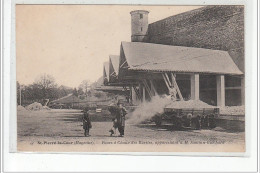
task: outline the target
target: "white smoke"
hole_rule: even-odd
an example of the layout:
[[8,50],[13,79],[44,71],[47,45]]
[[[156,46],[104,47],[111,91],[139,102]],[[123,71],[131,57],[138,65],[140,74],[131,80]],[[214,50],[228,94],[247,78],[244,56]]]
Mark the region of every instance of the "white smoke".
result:
[[155,115],[159,113],[163,113],[164,109],[165,106],[171,103],[172,103],[171,99],[164,95],[165,96],[160,96],[156,95],[158,96],[154,96],[150,102],[146,102],[142,103],[139,107],[135,109],[130,117],[127,122],[130,124],[138,124],[146,120],[148,120]]
[[142,103],[139,107],[134,110],[130,116],[129,114],[129,118],[127,122],[130,124],[138,124],[146,120],[147,120],[151,119],[154,115],[158,114],[162,114],[164,112],[164,108],[167,106],[178,109],[193,108],[202,108],[200,109],[207,108],[215,108],[215,106],[209,105],[206,103],[200,100],[177,101],[172,101],[170,97],[165,95],[161,96],[157,96],[154,96],[150,102],[146,102]]

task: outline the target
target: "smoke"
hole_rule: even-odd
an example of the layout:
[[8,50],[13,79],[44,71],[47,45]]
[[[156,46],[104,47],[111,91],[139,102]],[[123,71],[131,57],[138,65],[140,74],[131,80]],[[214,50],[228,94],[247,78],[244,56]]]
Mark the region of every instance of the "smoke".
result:
[[150,102],[146,102],[142,103],[139,107],[134,110],[130,118],[129,118],[127,122],[130,124],[138,124],[146,120],[148,120],[155,115],[159,113],[163,113],[164,109],[165,106],[171,103],[172,103],[171,99],[167,98],[164,94],[164,96],[160,96],[156,95],[158,96],[154,96]]

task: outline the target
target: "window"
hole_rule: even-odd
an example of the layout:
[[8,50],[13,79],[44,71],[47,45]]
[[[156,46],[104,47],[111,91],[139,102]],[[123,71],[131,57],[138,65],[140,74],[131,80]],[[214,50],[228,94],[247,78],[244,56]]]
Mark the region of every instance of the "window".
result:
[[143,14],[140,14],[140,19],[144,18],[143,17]]
[[142,28],[141,26],[141,30],[142,32]]

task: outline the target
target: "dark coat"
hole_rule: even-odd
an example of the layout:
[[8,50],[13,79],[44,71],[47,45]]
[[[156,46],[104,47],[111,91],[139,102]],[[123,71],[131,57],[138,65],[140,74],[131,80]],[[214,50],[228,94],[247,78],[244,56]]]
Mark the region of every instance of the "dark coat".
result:
[[119,127],[121,126],[125,126],[125,115],[127,114],[127,110],[123,107],[124,108],[117,108],[116,115],[117,122]]
[[83,129],[87,129],[92,128],[91,122],[89,117],[88,113],[84,113],[83,116]]

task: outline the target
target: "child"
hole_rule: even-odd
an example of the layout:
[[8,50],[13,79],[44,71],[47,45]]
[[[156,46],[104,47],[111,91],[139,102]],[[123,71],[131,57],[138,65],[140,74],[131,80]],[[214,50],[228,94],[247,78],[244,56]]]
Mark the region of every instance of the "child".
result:
[[88,110],[86,107],[83,111],[84,112],[83,117],[83,128],[85,131],[84,130],[84,134],[86,137],[90,136],[89,133],[90,128],[92,128],[91,122],[89,117]]
[[110,134],[111,132],[110,136],[113,136],[111,135],[116,134],[116,131],[118,127],[117,122],[117,121],[114,117],[112,120],[113,124],[113,126],[110,131],[109,129]]

